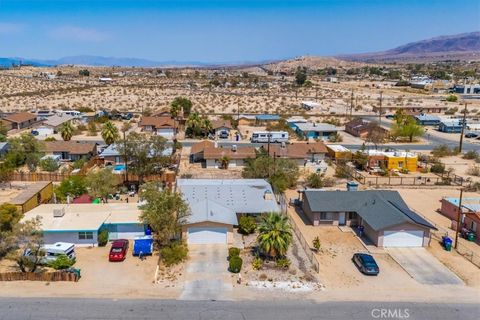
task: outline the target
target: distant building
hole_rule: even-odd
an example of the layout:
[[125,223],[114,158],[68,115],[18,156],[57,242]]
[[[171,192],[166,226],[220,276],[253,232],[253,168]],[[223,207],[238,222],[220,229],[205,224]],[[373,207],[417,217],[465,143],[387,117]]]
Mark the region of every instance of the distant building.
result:
[[221,138],[225,139],[230,137],[230,131],[231,131],[233,127],[230,120],[216,120],[212,121],[212,127],[216,136],[220,138]]
[[414,116],[418,124],[428,126],[435,126],[440,124],[441,118],[437,116],[426,114],[422,113],[422,114]]
[[453,89],[454,94],[455,93],[468,95],[469,94],[480,94],[480,84],[473,84],[471,85],[455,85]]
[[260,115],[256,115],[255,117],[255,121],[257,125],[265,124],[270,123],[276,123],[281,119],[279,115],[269,114],[262,114]]
[[44,143],[46,155],[61,155],[61,160],[74,161],[84,158],[88,160],[97,154],[97,143],[93,142],[67,141],[45,141]]
[[27,128],[31,126],[35,123],[37,122],[37,118],[36,114],[31,113],[27,112],[19,112],[21,113],[17,113],[4,116],[1,120],[7,127],[9,130],[12,129],[22,129]]
[[[281,144],[282,145],[274,144],[270,145],[270,157],[291,159],[296,161],[299,166],[303,166],[309,162],[316,162],[324,160],[326,155],[328,151],[326,145],[322,142],[316,142],[310,143],[303,143]],[[268,147],[264,145],[262,148],[267,151]]]
[[444,120],[440,122],[438,127],[439,131],[447,133],[461,133],[461,132],[463,125],[462,120],[458,119],[447,119],[449,120]]
[[38,182],[28,185],[28,187],[9,202],[17,207],[18,211],[24,214],[25,213],[33,209],[41,204],[49,203],[53,196],[53,185],[51,181],[47,182]]
[[230,147],[206,147],[203,152],[203,157],[206,164],[206,168],[221,168],[222,164],[222,158],[228,158],[228,167],[243,167],[247,159],[254,159],[256,156],[255,148],[246,146],[247,147],[237,147],[235,144]]
[[335,145],[329,144],[327,145],[326,145],[329,157],[332,159],[339,160],[351,160],[352,158],[352,152],[347,148],[341,145]]
[[[389,106],[383,105],[381,110],[382,110],[383,115],[385,113],[394,113],[399,110],[402,110],[408,113],[414,114],[421,113],[442,113],[449,109],[448,105],[426,106],[405,106],[391,105]],[[372,110],[376,113],[380,112],[380,107],[378,106],[373,106]]]
[[293,123],[292,126],[296,133],[301,136],[304,137],[315,139],[327,140],[332,135],[338,132],[340,130],[335,126],[330,124],[324,123],[306,122],[308,123]]
[[175,121],[169,116],[163,116],[159,117],[153,116],[143,116],[139,124],[143,131],[150,132],[163,137],[167,139],[173,139],[176,130],[178,130],[178,126]]
[[59,114],[55,114],[43,121],[43,125],[48,128],[51,128],[54,132],[55,133],[59,132],[60,129],[63,124],[73,121],[75,118],[74,116],[63,114],[57,115]]
[[[370,128],[372,122],[368,120],[358,118],[352,120],[345,125],[345,131],[350,134],[356,137],[365,138],[368,136]],[[389,133],[390,132],[386,129],[382,127],[378,127],[385,135]]]
[[[461,222],[461,227],[468,229],[472,231],[476,234],[476,239],[477,243],[480,243],[480,197],[472,197],[470,198],[463,198],[462,201],[462,208],[461,206],[463,216]],[[446,197],[441,200],[441,207],[440,212],[445,216],[452,220],[452,225],[455,230],[456,226],[456,222],[458,218],[459,210],[459,198]]]
[[372,168],[384,168],[387,170],[399,170],[406,169],[410,172],[415,172],[417,169],[417,164],[418,158],[416,154],[409,152],[391,151],[369,150],[365,150],[364,153],[368,156],[368,160],[367,167]]

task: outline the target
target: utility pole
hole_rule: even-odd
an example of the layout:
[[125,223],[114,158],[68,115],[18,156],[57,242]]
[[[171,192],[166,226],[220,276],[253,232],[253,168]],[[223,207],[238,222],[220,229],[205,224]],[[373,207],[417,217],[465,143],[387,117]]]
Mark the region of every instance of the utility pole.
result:
[[[128,161],[127,156],[126,139],[126,130],[123,130],[123,136],[124,148],[124,152],[125,170],[125,179],[124,179],[126,184],[128,184]],[[127,198],[128,200],[128,196],[127,194]]]
[[467,102],[465,102],[465,105],[463,115],[462,125],[460,138],[459,145],[459,153],[461,153],[462,152],[463,142],[464,131],[466,126],[466,122],[467,106]]
[[462,205],[463,191],[463,187],[460,191],[460,195],[458,209],[457,219],[457,223],[455,237],[455,241],[454,248],[457,249],[458,239],[459,232],[462,215]]
[[268,176],[270,179],[270,171],[271,173],[270,166],[270,141],[271,135],[269,131],[267,134],[267,152],[268,168]]
[[382,110],[383,93],[383,91],[380,91],[379,106],[379,126],[381,126]]
[[352,117],[352,115],[354,104],[354,93],[352,88],[351,94],[350,109],[350,115],[349,119],[353,118]]

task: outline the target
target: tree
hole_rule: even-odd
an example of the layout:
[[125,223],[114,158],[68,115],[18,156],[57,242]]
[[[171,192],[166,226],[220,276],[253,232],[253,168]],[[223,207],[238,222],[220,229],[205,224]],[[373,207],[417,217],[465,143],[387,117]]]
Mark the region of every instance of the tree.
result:
[[316,236],[313,241],[313,243],[312,241],[313,246],[317,252],[319,251],[321,247],[321,243],[319,238],[320,237]]
[[82,76],[86,76],[86,77],[90,76],[90,73],[88,69],[81,69],[83,70],[79,70],[79,75]]
[[259,178],[268,179],[275,191],[282,192],[289,188],[293,187],[296,185],[299,175],[299,171],[297,163],[294,160],[281,158],[273,160],[275,159],[266,155],[260,155],[254,159],[247,159],[246,164],[243,170],[242,175],[243,178]]
[[309,188],[313,188],[317,189],[325,187],[330,187],[334,186],[335,182],[336,181],[331,178],[327,177],[326,178],[324,174],[318,173],[312,173],[306,178],[307,185]]
[[86,177],[86,183],[88,190],[89,195],[94,198],[100,198],[107,202],[108,202],[108,196],[114,192],[119,183],[118,176],[112,173],[112,171],[108,169],[103,169],[96,172],[89,172]]
[[178,116],[180,111],[182,111],[185,116],[189,116],[193,105],[191,101],[187,98],[183,97],[176,97],[172,102],[170,111],[173,117],[177,117]]
[[98,131],[97,129],[97,125],[96,125],[95,121],[89,121],[87,127],[88,135],[91,136],[96,136]]
[[22,272],[35,272],[38,267],[41,263],[42,258],[44,257],[43,244],[43,239],[42,234],[39,230],[40,224],[40,218],[38,217],[28,221],[18,223],[14,226],[13,230],[7,237],[7,241],[9,242],[9,246],[7,258],[16,262]]
[[189,115],[186,122],[187,126],[186,135],[197,136],[200,134],[202,124],[202,120],[198,113],[194,112]]
[[3,122],[4,121],[0,121],[0,142],[6,142],[7,140],[8,129]]
[[11,231],[12,231],[14,226],[19,222],[22,216],[15,205],[8,203],[4,203],[0,205],[0,232]]
[[158,186],[154,183],[147,183],[141,186],[141,197],[146,203],[139,208],[143,211],[139,219],[144,223],[150,225],[154,233],[155,239],[159,244],[166,244],[181,230],[181,226],[187,222],[187,218],[190,213],[189,207],[180,194],[176,192],[173,192],[168,189],[159,190]]
[[446,101],[451,102],[457,102],[458,98],[459,97],[453,94],[452,94],[448,96],[447,95]]
[[275,259],[280,258],[285,256],[292,241],[292,230],[287,217],[273,212],[262,216],[261,221],[258,228],[259,234],[257,238],[260,250],[266,255]]
[[61,136],[64,141],[70,141],[74,134],[75,129],[74,128],[70,121],[69,121],[67,122],[66,122],[61,126],[59,131]]
[[40,161],[40,166],[42,170],[49,172],[55,172],[60,166],[57,161],[50,157],[49,157]]
[[27,134],[23,134],[19,137],[11,138],[9,141],[10,147],[8,152],[5,158],[5,162],[9,167],[14,168],[24,165],[27,165],[30,171],[35,171],[40,161],[40,159],[43,154],[43,144],[31,135]]
[[102,138],[108,146],[112,144],[120,138],[119,131],[117,127],[110,121],[106,121],[103,125],[101,133]]
[[374,144],[375,145],[375,149],[377,149],[378,145],[384,142],[386,138],[386,130],[379,126],[378,123],[374,122],[370,122],[367,126],[367,131],[366,142],[369,142]]
[[11,181],[11,180],[14,170],[10,165],[10,164],[4,162],[0,162],[0,183],[5,183]]
[[207,137],[209,134],[213,129],[212,123],[211,122],[208,118],[204,118],[202,124],[202,129],[205,137]]
[[221,168],[226,169],[228,169],[229,161],[230,163],[230,158],[228,156],[224,156],[220,159],[221,167]]
[[396,122],[392,125],[391,132],[393,136],[398,137],[407,137],[410,143],[416,137],[424,135],[424,130],[421,126],[417,124],[416,119],[411,116],[407,116],[402,118],[398,118]]
[[84,177],[77,175],[72,175],[61,182],[59,186],[55,189],[55,193],[58,201],[62,202],[65,201],[68,195],[74,198],[87,193],[87,185]]
[[144,134],[133,132],[131,132],[126,138],[117,144],[118,151],[128,159],[128,170],[138,176],[140,184],[143,183],[144,177],[153,174],[160,174],[170,162],[170,156],[165,154],[165,150],[167,149],[167,140],[160,136],[148,136]]
[[302,67],[298,67],[295,73],[295,83],[299,86],[303,86],[307,79],[307,71],[305,67],[301,68]]

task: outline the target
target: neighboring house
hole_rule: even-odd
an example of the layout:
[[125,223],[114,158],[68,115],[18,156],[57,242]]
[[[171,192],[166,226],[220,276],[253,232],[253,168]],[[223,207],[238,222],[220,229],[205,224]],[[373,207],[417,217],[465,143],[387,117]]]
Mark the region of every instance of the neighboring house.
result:
[[44,141],[45,149],[45,153],[48,155],[60,155],[62,160],[74,161],[78,160],[82,158],[90,159],[97,154],[97,143],[93,142],[67,141]]
[[[424,113],[442,113],[449,109],[449,105],[423,106],[401,106],[392,104],[391,106],[382,105],[381,110],[382,114],[389,113],[394,113],[399,110],[404,110],[407,114]],[[381,107],[377,106],[372,107],[374,113],[379,113]]]
[[461,133],[461,132],[463,125],[463,121],[459,119],[450,119],[448,120],[444,120],[440,122],[438,127],[439,131],[447,133]]
[[204,140],[194,144],[191,146],[190,157],[190,162],[199,162],[205,160],[204,157],[204,152],[205,148],[213,148],[216,146],[215,142],[207,140]]
[[212,127],[215,133],[215,136],[217,136],[221,138],[229,138],[230,136],[230,132],[233,128],[230,120],[216,120],[212,121]]
[[256,115],[255,117],[255,121],[256,125],[264,125],[268,123],[273,124],[278,123],[278,121],[282,118],[278,115],[272,114],[262,114],[260,115]]
[[371,168],[384,168],[388,170],[401,170],[405,168],[409,171],[413,172],[417,171],[418,163],[418,158],[416,154],[410,152],[390,151],[370,150],[366,150],[362,151],[368,156],[369,161],[367,166]]
[[242,215],[250,215],[257,216],[267,212],[279,212],[278,206],[269,183],[262,179],[177,179],[177,185],[179,190],[189,206],[191,213],[187,218],[187,222],[182,228],[182,237],[190,244],[197,244],[234,243],[233,227],[238,225],[238,218]]
[[[101,159],[103,159],[105,165],[110,165],[125,164],[125,160],[123,155],[119,152],[117,145],[115,143],[108,146],[100,152],[99,157]],[[163,149],[162,155],[165,156],[171,156],[173,152],[173,147],[169,147],[164,150]]]
[[397,191],[378,190],[358,191],[338,191],[306,190],[303,194],[302,208],[304,212],[314,226],[325,225],[336,225],[363,226],[364,233],[377,247],[419,247],[428,246],[430,239],[430,229],[437,229],[418,214],[410,210]]
[[455,85],[453,89],[453,92],[460,94],[480,94],[480,84],[474,84],[472,85]]
[[326,145],[328,153],[328,155],[331,159],[338,160],[351,160],[352,158],[352,152],[347,148],[341,145],[334,145],[328,144],[330,145]]
[[294,130],[295,130],[295,123],[307,123],[308,121],[306,119],[298,117],[291,117],[293,118],[286,119],[286,124],[287,122],[288,126]]
[[328,140],[330,136],[338,132],[339,130],[338,128],[330,124],[324,123],[313,123],[315,122],[299,123],[297,122],[292,124],[293,128],[298,135],[304,137],[315,139]]
[[238,125],[251,125],[255,124],[256,117],[254,116],[256,115],[250,115],[240,114],[238,117]]
[[[369,135],[370,126],[372,122],[368,120],[358,118],[348,122],[345,126],[345,131],[350,134],[356,137],[365,138]],[[388,130],[382,127],[379,127],[386,136],[389,132]]]
[[[270,156],[278,158],[285,158],[295,160],[299,166],[303,166],[310,162],[317,162],[325,159],[325,155],[326,155],[328,151],[326,145],[322,142],[315,142],[311,143],[307,142],[308,143],[304,143],[280,144],[282,145],[274,144],[270,144]],[[268,148],[265,144],[262,148],[268,151]]]
[[244,167],[246,159],[252,159],[256,157],[255,147],[238,147],[234,145],[230,147],[208,147],[204,149],[203,153],[203,157],[206,162],[206,168],[221,168],[222,164],[222,158],[227,157],[228,159],[228,167]]
[[9,143],[7,142],[0,142],[0,159],[4,157],[7,153],[9,149]]
[[[480,197],[472,197],[468,198],[462,198],[462,205],[463,221],[461,221],[462,227],[466,228],[472,231],[476,234],[476,241],[480,243]],[[456,227],[456,222],[458,218],[459,210],[459,198],[447,197],[442,198],[440,212],[445,216],[452,220],[452,226],[454,230]]]
[[9,202],[10,203],[16,205],[19,212],[25,213],[33,209],[41,204],[49,203],[53,196],[53,186],[52,182],[38,182],[28,185],[28,187]]
[[53,133],[57,133],[59,132],[62,125],[69,122],[74,120],[75,118],[74,116],[65,114],[56,114],[52,116],[43,121],[43,126],[49,128],[50,128],[55,132]]
[[146,227],[139,219],[141,211],[136,204],[128,203],[109,203],[107,204],[48,204],[42,205],[30,211],[24,216],[23,221],[32,219],[38,216],[41,218],[40,230],[42,231],[43,237],[45,244],[53,244],[57,242],[66,242],[73,243],[78,246],[94,246],[98,245],[98,234],[100,230],[104,229],[108,230],[109,240],[122,239],[132,239],[137,236],[144,236]]
[[139,124],[143,131],[152,133],[163,137],[167,139],[173,139],[173,138],[178,127],[174,120],[169,116],[163,116],[159,117],[153,116],[143,116]]
[[1,120],[9,129],[20,129],[27,128],[31,126],[37,122],[37,118],[36,114],[31,113],[27,112],[19,112],[21,113],[17,113],[4,116]]
[[436,126],[440,124],[441,118],[437,116],[427,114],[423,114],[422,112],[422,114],[414,116],[418,124],[426,126]]

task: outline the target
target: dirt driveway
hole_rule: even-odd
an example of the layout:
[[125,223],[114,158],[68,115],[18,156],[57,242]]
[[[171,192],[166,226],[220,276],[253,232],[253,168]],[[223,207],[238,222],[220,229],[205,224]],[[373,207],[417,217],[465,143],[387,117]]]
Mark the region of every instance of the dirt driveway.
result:
[[463,285],[463,281],[441,263],[431,254],[424,248],[388,248],[386,250],[393,258],[396,261],[418,282],[423,284],[438,285]]
[[185,275],[185,282],[183,291],[179,299],[182,300],[232,300],[231,296],[232,292],[232,280],[231,275],[228,271],[228,263],[227,259],[228,253],[227,246],[222,244],[208,245],[205,244],[201,245],[189,245],[189,259],[186,266]]

